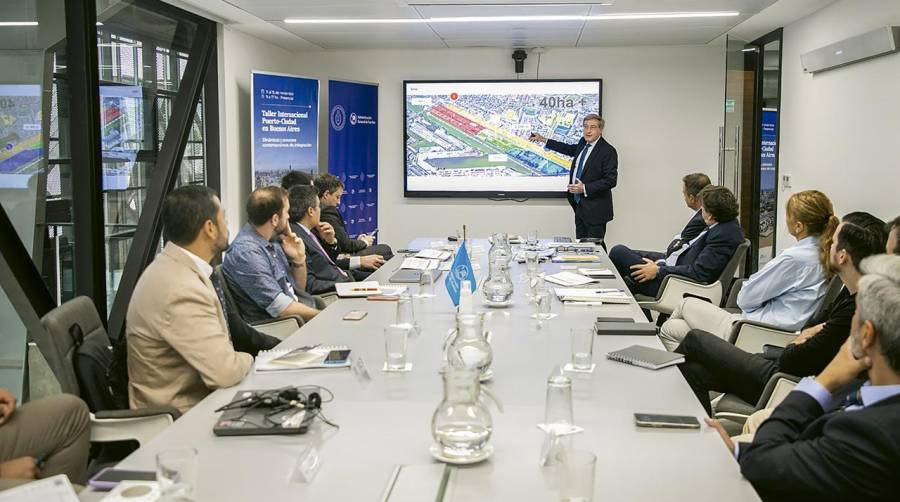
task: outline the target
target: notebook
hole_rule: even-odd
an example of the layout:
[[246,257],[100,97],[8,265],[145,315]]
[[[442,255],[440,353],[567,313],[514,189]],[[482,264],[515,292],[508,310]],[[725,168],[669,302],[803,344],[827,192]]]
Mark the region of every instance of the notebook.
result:
[[423,249],[415,255],[416,258],[425,259],[436,259],[442,261],[449,259],[452,255],[452,253],[448,251],[443,251],[431,249]]
[[603,288],[599,289],[587,288],[555,288],[555,293],[560,300],[566,303],[591,303],[614,304],[626,304],[631,303],[631,297],[623,291],[617,289]]
[[566,271],[544,276],[545,281],[564,286],[580,286],[588,284],[595,280],[580,274]]
[[636,322],[630,318],[598,317],[595,323],[595,330],[597,335],[632,335],[651,336],[657,334],[655,323],[645,322]]
[[615,273],[609,269],[586,268],[580,267],[578,269],[578,273],[582,274],[582,275],[597,279],[615,279]]
[[435,270],[439,268],[441,261],[442,260],[411,257],[404,259],[401,265],[401,269],[428,270]]
[[582,263],[599,262],[601,258],[597,255],[589,254],[558,254],[551,259],[555,263]]
[[[401,269],[397,271],[389,278],[389,282],[394,283],[410,283],[419,284],[421,279],[422,272],[421,270],[405,269]],[[432,278],[435,282],[442,274],[441,270],[434,270],[432,273]]]
[[332,350],[349,350],[348,346],[331,346],[321,345],[310,349],[276,349],[260,351],[257,356],[255,366],[255,372],[285,371],[315,369],[349,368],[351,364],[348,357],[343,363],[324,363],[325,359]]
[[616,361],[655,370],[682,363],[685,361],[684,356],[680,354],[638,345],[633,345],[624,349],[607,353],[607,358]]

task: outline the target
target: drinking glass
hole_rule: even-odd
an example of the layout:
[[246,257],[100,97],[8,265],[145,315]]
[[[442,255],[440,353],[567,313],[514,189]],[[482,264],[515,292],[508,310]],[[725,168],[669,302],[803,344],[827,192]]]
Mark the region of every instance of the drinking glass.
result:
[[434,277],[433,272],[429,270],[426,270],[421,272],[419,280],[419,292],[417,296],[419,298],[432,298],[436,296],[434,293]]
[[529,281],[534,278],[537,274],[539,259],[539,255],[537,251],[528,250],[524,252],[526,268],[526,275]]
[[197,472],[197,450],[193,448],[181,448],[160,451],[156,456],[157,470],[157,479],[160,488],[162,501],[192,501]]
[[538,241],[538,235],[536,230],[532,230],[527,233],[526,238],[526,245],[529,249],[533,249],[537,247]]
[[568,376],[560,374],[553,374],[548,378],[546,394],[544,426],[549,430],[555,430],[557,434],[569,431],[574,424],[573,413],[572,388],[572,381]]
[[597,458],[595,454],[583,450],[561,449],[556,452],[557,484],[560,502],[591,502],[593,499]]
[[386,371],[401,371],[405,370],[407,361],[407,344],[410,327],[403,325],[390,325],[384,329],[386,364]]
[[572,368],[577,371],[590,371],[592,368],[593,354],[594,330],[589,328],[573,328],[570,330],[571,336],[571,351],[572,349],[571,360]]
[[535,313],[531,317],[538,320],[538,326],[541,326],[543,320],[553,319],[554,315],[551,312],[552,299],[549,291],[545,289],[540,289],[535,292],[533,302],[535,306]]
[[409,330],[411,335],[418,335],[420,331],[420,328],[416,320],[413,301],[411,295],[405,291],[399,297],[397,304],[396,316],[394,325],[405,326]]

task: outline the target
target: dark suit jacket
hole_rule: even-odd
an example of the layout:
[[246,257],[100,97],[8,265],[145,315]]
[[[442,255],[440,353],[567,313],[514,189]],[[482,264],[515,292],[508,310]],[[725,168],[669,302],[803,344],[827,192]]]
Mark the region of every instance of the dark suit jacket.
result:
[[335,231],[335,235],[338,245],[338,250],[342,253],[347,253],[352,254],[361,251],[368,246],[364,241],[357,239],[351,239],[346,229],[346,225],[342,215],[336,206],[322,206],[321,208],[321,221],[331,224]]
[[688,243],[696,237],[706,228],[706,224],[702,216],[702,210],[697,210],[695,213],[680,233],[678,238],[671,241],[664,254],[667,256],[676,250],[682,247],[683,244]]
[[[307,275],[306,291],[311,294],[316,294],[334,291],[336,282],[343,282],[352,281],[347,271],[346,276],[340,272],[340,264],[336,260],[336,249],[323,243],[316,237],[310,236],[298,223],[291,223],[293,232],[303,240],[306,249]],[[325,249],[326,255],[320,250],[320,246]],[[333,260],[338,265],[332,265]]]
[[830,307],[824,310],[821,315],[811,318],[803,328],[806,328],[825,323],[822,331],[801,344],[789,344],[781,354],[778,361],[779,370],[793,375],[802,376],[815,375],[821,372],[835,356],[850,334],[851,322],[856,309],[855,294],[850,294],[848,289],[843,288],[833,302]]
[[860,410],[824,413],[820,405],[807,394],[795,391],[789,394],[757,431],[752,444],[741,443],[739,453],[741,471],[765,501],[896,501],[900,496],[900,479],[895,472],[900,462],[900,396],[892,397]]
[[705,235],[697,240],[679,256],[675,266],[660,265],[657,277],[660,281],[668,274],[681,275],[702,283],[710,283],[716,280],[733,255],[736,249],[744,240],[743,232],[737,219],[726,222],[722,222],[710,228]]
[[[597,142],[584,164],[581,180],[585,185],[587,196],[581,199],[582,217],[588,224],[595,225],[605,223],[614,219],[611,189],[617,185],[617,171],[618,163],[616,150],[602,136]],[[546,144],[547,148],[573,157],[570,170],[569,183],[573,182],[578,156],[587,143],[583,138],[576,144],[569,144],[549,139]],[[578,208],[573,194],[567,192],[567,198],[574,211]]]

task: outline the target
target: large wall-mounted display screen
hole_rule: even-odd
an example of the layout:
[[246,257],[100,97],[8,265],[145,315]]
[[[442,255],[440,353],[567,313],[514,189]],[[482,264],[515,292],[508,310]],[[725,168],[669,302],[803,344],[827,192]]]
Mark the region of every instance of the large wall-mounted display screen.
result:
[[404,81],[405,133],[405,195],[409,197],[564,197],[572,159],[528,140],[532,131],[562,142],[577,143],[582,136],[582,119],[587,113],[601,113],[602,80],[586,80],[437,81]]

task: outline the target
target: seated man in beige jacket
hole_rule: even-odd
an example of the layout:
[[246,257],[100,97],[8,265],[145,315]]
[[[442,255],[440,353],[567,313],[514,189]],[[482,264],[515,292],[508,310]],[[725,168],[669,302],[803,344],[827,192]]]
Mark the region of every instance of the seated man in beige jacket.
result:
[[214,191],[203,186],[184,186],[167,195],[162,216],[166,245],[144,272],[137,283],[127,313],[127,329],[129,392],[130,405],[132,409],[160,405],[171,405],[185,413],[214,389],[232,386],[240,382],[250,369],[253,360],[249,354],[236,352],[232,346],[222,306],[210,279],[213,270],[209,261],[228,246],[228,230],[223,209]]

